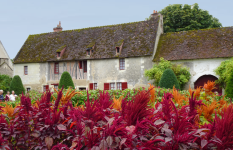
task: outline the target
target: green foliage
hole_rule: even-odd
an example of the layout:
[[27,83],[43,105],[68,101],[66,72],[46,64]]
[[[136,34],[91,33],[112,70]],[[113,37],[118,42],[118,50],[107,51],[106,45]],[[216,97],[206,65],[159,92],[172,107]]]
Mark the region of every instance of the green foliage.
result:
[[210,15],[208,11],[200,9],[197,3],[196,3],[193,5],[184,4],[186,5],[178,4],[176,4],[170,5],[166,7],[161,11],[158,13],[161,13],[163,16],[164,28],[164,32],[175,32],[193,30],[204,29],[209,28],[213,28],[222,27],[222,25],[217,18],[215,18],[211,15]]
[[166,69],[163,73],[160,81],[159,82],[159,86],[163,88],[168,88],[172,89],[174,85],[176,89],[180,89],[179,83],[177,79],[177,78],[172,69]]
[[230,59],[222,62],[221,62],[220,66],[215,70],[215,72],[219,77],[217,81],[215,82],[218,83],[221,87],[226,88],[226,84],[228,81],[230,77],[232,72],[233,72],[233,58]]
[[66,71],[62,73],[59,84],[58,88],[61,89],[64,85],[64,89],[69,89],[67,88],[72,87],[74,89],[75,88],[74,85],[72,78],[69,73],[69,72]]
[[5,95],[7,92],[8,91],[10,90],[10,84],[12,80],[12,78],[10,76],[6,75],[0,75],[0,90],[3,90]]
[[229,78],[228,79],[226,86],[225,93],[226,91],[226,96],[230,98],[233,98],[233,71],[232,71]]
[[148,79],[149,80],[154,80],[154,85],[158,86],[160,80],[163,73],[166,69],[172,69],[175,74],[177,78],[181,89],[182,89],[184,85],[188,82],[191,77],[191,75],[188,68],[181,65],[172,64],[171,62],[162,58],[160,58],[160,62],[158,64],[154,64],[153,66],[154,67],[150,69],[145,71],[145,75]]
[[10,84],[10,91],[15,91],[15,94],[18,95],[22,94],[22,91],[25,95],[25,89],[22,83],[22,81],[20,77],[21,76],[15,75],[12,80]]

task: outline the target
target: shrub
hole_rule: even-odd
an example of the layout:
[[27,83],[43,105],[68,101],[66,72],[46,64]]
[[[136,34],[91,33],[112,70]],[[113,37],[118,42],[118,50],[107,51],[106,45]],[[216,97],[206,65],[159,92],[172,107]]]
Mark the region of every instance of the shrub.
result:
[[70,74],[66,71],[62,73],[59,84],[58,88],[61,89],[64,85],[64,89],[69,89],[67,88],[72,87],[74,89],[75,88],[74,85],[73,81],[70,75]]
[[6,94],[6,92],[10,90],[10,84],[12,80],[12,78],[8,75],[0,75],[0,89],[4,91],[4,94]]
[[232,98],[233,98],[233,71],[232,71],[226,86],[225,92],[226,92],[227,97]]
[[173,64],[169,61],[168,60],[164,60],[161,56],[160,61],[158,64],[154,64],[153,68],[150,69],[145,71],[145,75],[148,79],[149,80],[154,80],[153,84],[157,86],[158,86],[160,80],[163,73],[166,69],[172,69],[176,76],[178,80],[179,86],[180,84],[181,89],[183,89],[184,85],[188,82],[191,77],[191,75],[188,68],[187,67],[183,67],[180,63],[179,65]]
[[168,88],[172,89],[174,85],[176,89],[180,89],[180,87],[177,79],[172,69],[166,69],[163,74],[159,83],[159,86],[163,88]]
[[226,84],[228,81],[230,77],[232,71],[233,73],[233,58],[230,59],[222,62],[221,62],[220,66],[215,70],[216,74],[219,75],[219,78],[216,83],[221,85],[221,87],[226,88]]
[[16,96],[17,95],[22,94],[22,91],[25,95],[25,89],[22,83],[22,81],[20,77],[21,76],[15,75],[17,76],[14,76],[10,84],[10,91],[15,91]]

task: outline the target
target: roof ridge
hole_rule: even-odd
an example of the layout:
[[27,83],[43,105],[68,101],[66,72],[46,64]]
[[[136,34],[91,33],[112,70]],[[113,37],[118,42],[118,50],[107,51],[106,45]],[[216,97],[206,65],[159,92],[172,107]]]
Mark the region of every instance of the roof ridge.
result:
[[31,34],[28,36],[33,35],[39,35],[53,33],[58,33],[65,32],[76,31],[90,29],[100,28],[107,27],[114,27],[120,25],[124,25],[136,23],[145,22],[149,22],[149,20],[142,20],[144,21],[139,21],[124,23],[118,24],[106,25],[100,26],[88,27],[84,28],[76,29],[65,30],[57,32],[48,32],[36,34]]
[[169,34],[177,34],[191,32],[198,31],[202,31],[213,30],[227,28],[233,28],[233,26],[227,26],[229,27],[225,27],[211,28],[201,29],[193,30],[183,31],[175,32],[171,32],[163,33],[164,35]]

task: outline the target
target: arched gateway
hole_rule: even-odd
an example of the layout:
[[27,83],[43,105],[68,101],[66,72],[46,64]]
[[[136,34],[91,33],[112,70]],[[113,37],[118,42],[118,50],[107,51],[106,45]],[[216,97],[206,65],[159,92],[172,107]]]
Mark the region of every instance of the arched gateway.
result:
[[[200,77],[194,82],[194,88],[196,88],[200,86],[202,86],[203,87],[206,82],[207,84],[208,80],[213,81],[217,80],[218,78],[212,75],[204,75]],[[213,92],[217,91],[219,94],[222,94],[222,88],[219,87],[219,85],[216,85],[216,88],[218,89],[214,89]]]

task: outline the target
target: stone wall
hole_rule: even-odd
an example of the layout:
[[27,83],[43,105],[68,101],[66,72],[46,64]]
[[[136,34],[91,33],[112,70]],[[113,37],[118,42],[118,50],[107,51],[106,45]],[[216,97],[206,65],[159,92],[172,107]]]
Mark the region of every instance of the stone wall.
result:
[[144,73],[145,69],[149,69],[153,67],[152,66],[151,57],[137,57],[133,58],[125,58],[125,70],[119,70],[119,59],[115,59],[97,60],[89,60],[88,67],[88,72],[89,70],[88,77],[90,83],[97,83],[99,89],[103,90],[104,88],[104,83],[108,83],[127,82],[128,84],[128,88],[133,89],[131,88],[145,87],[149,87],[148,83],[149,83],[145,77],[144,78]]
[[0,68],[0,73],[1,75],[4,74],[8,75],[12,77],[13,77],[13,70],[5,63],[1,65]]
[[213,59],[205,59],[189,60],[185,60],[171,61],[174,63],[178,64],[182,64],[190,69],[191,77],[191,78],[187,84],[185,85],[185,89],[188,89],[190,84],[191,88],[194,88],[194,82],[200,77],[204,75],[212,75],[218,78],[219,76],[216,75],[214,71],[221,63],[222,62],[230,58],[215,58]]

